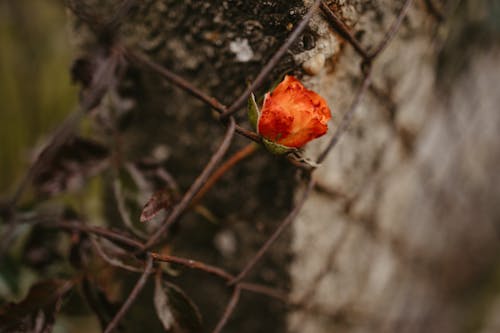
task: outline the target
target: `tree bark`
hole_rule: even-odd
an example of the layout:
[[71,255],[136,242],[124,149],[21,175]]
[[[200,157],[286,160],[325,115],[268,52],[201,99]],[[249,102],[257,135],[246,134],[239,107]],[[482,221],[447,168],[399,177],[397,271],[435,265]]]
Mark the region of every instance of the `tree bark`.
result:
[[[292,234],[282,238],[250,277],[282,288],[291,287],[291,299],[299,304],[293,309],[256,298],[244,299],[226,331],[249,332],[420,332],[495,331],[499,324],[499,250],[500,146],[497,139],[500,132],[500,95],[496,92],[500,69],[498,6],[492,1],[439,2],[415,1],[394,41],[374,62],[372,83],[355,114],[353,124],[316,173],[317,186],[293,226]],[[139,3],[122,29],[123,43],[135,47],[225,103],[230,103],[256,75],[294,27],[313,1],[242,1],[190,1],[150,0]],[[221,224],[214,226],[198,215],[188,214],[177,229],[172,245],[178,254],[207,260],[236,271],[251,257],[290,209],[297,189],[293,166],[262,151],[226,175],[203,202]],[[165,164],[184,190],[201,170],[222,135],[207,107],[141,68],[132,65],[120,93],[123,99],[131,99],[135,105],[123,116],[124,152],[129,159],[141,158],[162,148],[168,152]],[[360,57],[328,24],[323,15],[317,13],[304,34],[274,70],[257,95],[262,95],[276,78],[286,72],[300,76],[307,86],[324,95],[333,111],[333,133],[349,106],[360,83]],[[333,0],[326,2],[367,49],[377,45],[399,12],[403,1]],[[202,308],[208,327],[214,326],[229,296],[224,286],[214,283],[195,289],[198,276],[185,276],[181,282]],[[236,252],[225,256],[212,243],[220,234],[237,239]],[[328,141],[328,137],[308,146],[307,154],[315,158]],[[444,8],[445,19],[433,8]],[[234,151],[246,142],[238,138]],[[244,121],[243,111],[236,119]]]

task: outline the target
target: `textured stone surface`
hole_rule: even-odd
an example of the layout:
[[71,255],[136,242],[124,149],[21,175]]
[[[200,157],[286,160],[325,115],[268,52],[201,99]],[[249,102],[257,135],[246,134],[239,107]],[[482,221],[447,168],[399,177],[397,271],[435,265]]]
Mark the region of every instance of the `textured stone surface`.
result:
[[[413,7],[397,38],[375,63],[374,88],[363,99],[350,129],[316,174],[320,188],[309,200],[294,225],[293,248],[296,254],[292,267],[293,299],[305,303],[305,308],[289,315],[289,331],[296,332],[455,332],[480,328],[498,325],[489,312],[499,314],[492,299],[498,299],[499,226],[500,175],[498,171],[500,152],[498,137],[500,130],[499,96],[495,91],[500,75],[499,47],[462,46],[474,49],[465,69],[456,68],[452,83],[438,76],[438,59],[436,31],[441,33],[467,25],[470,18],[460,11],[455,14],[459,17],[438,30],[433,19],[418,1]],[[359,59],[349,46],[331,68],[311,78],[310,82],[325,96],[336,114],[336,124],[347,109],[357,85]],[[363,1],[347,2],[358,9],[358,14],[349,18],[355,22],[354,31],[364,30],[363,45],[374,45],[381,37],[381,26],[388,26],[395,14],[394,5],[381,1],[376,8],[364,7]],[[462,50],[446,44],[441,57],[463,57]],[[308,155],[316,156],[325,144],[321,142],[309,148]],[[463,42],[468,28],[462,28]],[[484,20],[484,16],[475,18],[476,22]],[[329,54],[326,63],[332,66]]]

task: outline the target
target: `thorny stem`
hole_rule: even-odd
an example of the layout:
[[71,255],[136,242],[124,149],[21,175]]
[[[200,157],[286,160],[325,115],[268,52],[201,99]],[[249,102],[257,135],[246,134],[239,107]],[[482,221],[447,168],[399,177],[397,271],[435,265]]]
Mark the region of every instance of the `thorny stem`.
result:
[[305,202],[311,190],[314,185],[314,180],[310,177],[306,185],[306,188],[302,196],[298,201],[293,209],[285,219],[280,223],[278,227],[271,236],[258,251],[246,265],[237,276],[228,283],[230,285],[236,284],[246,277],[246,276],[251,270],[255,266],[268,250],[272,244],[276,241],[286,228],[288,227],[298,214]]
[[171,225],[180,217],[189,206],[192,200],[205,183],[216,166],[223,157],[229,147],[235,132],[235,120],[231,116],[225,136],[221,144],[217,150],[212,156],[210,160],[178,204],[173,209],[170,215],[166,219],[162,225],[150,238],[142,248],[143,252],[149,249],[157,243]]
[[113,331],[116,327],[120,321],[128,311],[132,304],[133,304],[137,297],[144,287],[147,281],[149,274],[151,274],[153,267],[153,258],[148,255],[145,269],[143,273],[132,290],[124,303],[120,309],[112,320],[108,325],[104,331],[104,333],[109,333]]
[[239,301],[241,291],[239,286],[235,286],[234,289],[233,293],[230,300],[227,305],[223,314],[217,325],[213,331],[213,333],[220,333],[226,324],[231,315],[236,307]]
[[205,184],[200,190],[197,195],[193,199],[191,205],[195,206],[222,176],[226,173],[239,162],[244,159],[253,154],[257,150],[258,146],[256,143],[252,142],[244,147],[238,151],[220,166],[209,178]]
[[255,91],[263,82],[282,57],[288,50],[293,43],[301,34],[307,26],[311,18],[319,6],[320,0],[316,0],[302,19],[294,31],[290,35],[283,45],[276,52],[268,62],[262,69],[254,81],[231,105],[228,110],[227,110],[221,114],[221,119],[224,119],[238,111],[247,100],[251,93]]

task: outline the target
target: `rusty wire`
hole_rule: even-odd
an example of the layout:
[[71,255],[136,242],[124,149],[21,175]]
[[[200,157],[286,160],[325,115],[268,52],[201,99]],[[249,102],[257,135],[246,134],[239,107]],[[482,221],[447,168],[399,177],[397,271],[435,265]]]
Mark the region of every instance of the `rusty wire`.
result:
[[[213,97],[209,96],[183,78],[151,60],[146,56],[126,47],[115,47],[108,57],[102,63],[97,76],[81,102],[79,111],[62,124],[40,155],[32,164],[27,175],[15,192],[8,208],[13,212],[21,195],[31,180],[37,168],[41,168],[60,146],[64,140],[71,136],[76,125],[88,111],[98,105],[106,92],[116,79],[115,75],[122,59],[126,59],[132,64],[145,67],[182,89],[220,114],[219,120],[227,127],[224,138],[218,148],[189,189],[156,231],[145,243],[120,231],[62,220],[56,221],[39,221],[39,225],[60,230],[77,231],[104,238],[114,243],[131,249],[134,254],[145,258],[142,273],[137,283],[125,300],[121,308],[107,326],[105,332],[113,331],[134,302],[154,268],[156,262],[167,262],[199,270],[224,280],[232,291],[232,295],[213,333],[221,332],[237,306],[242,290],[268,296],[288,302],[286,293],[270,287],[245,281],[248,273],[265,255],[282,233],[293,221],[302,208],[315,184],[312,170],[306,170],[305,190],[290,212],[278,226],[274,232],[238,274],[229,273],[225,269],[194,260],[151,252],[150,249],[160,241],[165,239],[170,226],[178,221],[190,206],[192,201],[219,164],[234,138],[234,132],[260,143],[259,135],[236,124],[232,115],[239,110],[250,94],[266,79],[270,72],[307,26],[310,19],[319,8],[330,25],[348,44],[352,46],[361,59],[360,66],[361,80],[350,107],[346,112],[331,139],[317,159],[318,164],[323,162],[349,127],[358,105],[370,86],[373,62],[386,48],[395,37],[413,0],[405,0],[398,14],[382,39],[372,50],[366,50],[324,1],[316,0],[296,28],[261,70],[254,82],[228,107]],[[105,261],[111,265],[111,261],[94,240],[97,245],[97,254],[104,257]],[[434,9],[432,1],[425,2]],[[120,268],[131,270],[130,266]]]

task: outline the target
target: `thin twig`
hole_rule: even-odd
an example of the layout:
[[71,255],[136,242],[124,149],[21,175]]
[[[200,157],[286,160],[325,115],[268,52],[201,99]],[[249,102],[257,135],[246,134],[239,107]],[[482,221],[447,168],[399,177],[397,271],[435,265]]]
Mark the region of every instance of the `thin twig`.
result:
[[205,167],[178,204],[174,207],[170,215],[166,219],[162,225],[149,239],[142,249],[144,252],[154,246],[167,230],[184,212],[190,205],[191,201],[205,183],[210,175],[212,173],[216,166],[223,157],[229,147],[235,132],[235,120],[231,116],[225,136],[221,144],[217,150],[212,156],[210,160]]
[[148,256],[145,269],[143,273],[137,282],[133,289],[120,309],[116,314],[112,320],[108,325],[104,331],[104,333],[109,333],[113,331],[123,317],[128,311],[131,306],[145,285],[147,281],[149,274],[151,274],[153,267],[153,260],[151,256]]
[[299,213],[307,198],[314,184],[314,180],[311,178],[309,178],[306,187],[302,196],[298,201],[293,209],[286,218],[282,221],[278,227],[271,236],[258,251],[235,278],[231,280],[228,284],[233,285],[239,282],[243,279],[265,254],[273,243],[276,241],[283,232],[291,223]]
[[316,0],[302,19],[294,31],[290,35],[283,45],[278,49],[267,63],[261,70],[254,81],[231,105],[226,111],[221,114],[221,119],[224,119],[238,111],[247,100],[251,93],[258,89],[266,78],[290,47],[301,34],[307,26],[311,18],[319,6],[320,0]]
[[246,129],[238,125],[236,125],[236,133],[237,133],[248,138],[249,139],[257,143],[260,143],[261,141],[261,137],[256,133],[252,131]]
[[197,98],[209,105],[217,111],[221,113],[226,111],[227,107],[215,98],[207,95],[189,82],[183,78],[174,73],[153,61],[146,56],[136,51],[128,49],[125,54],[128,59],[132,61],[143,65],[161,76],[165,79]]
[[259,146],[252,142],[244,147],[238,151],[220,166],[210,177],[204,185],[193,199],[191,205],[193,206],[197,204],[203,197],[213,186],[219,179],[240,161],[244,159],[254,153]]
[[359,55],[365,59],[370,58],[367,52],[364,48],[352,34],[349,29],[336,15],[329,7],[324,1],[321,1],[320,7],[323,12],[327,17],[328,21],[331,25],[346,41],[350,43]]
[[287,293],[270,287],[253,283],[241,282],[237,284],[242,290],[246,290],[252,292],[265,295],[276,299],[281,301],[285,303],[289,302],[288,298]]
[[75,230],[87,233],[98,235],[106,238],[110,240],[114,241],[139,249],[144,246],[141,242],[117,232],[104,228],[95,226],[91,226],[85,225],[81,223],[75,223],[63,221],[57,221],[59,222],[44,223],[40,223],[41,226],[48,228],[62,229]]
[[368,67],[366,71],[361,84],[358,89],[354,99],[349,109],[342,119],[336,131],[333,136],[330,140],[328,145],[323,151],[318,158],[317,161],[318,164],[322,163],[326,158],[331,150],[335,147],[338,142],[340,138],[349,127],[351,123],[354,113],[362,97],[369,86],[371,73],[370,67]]
[[[221,268],[206,264],[202,262],[170,255],[163,255],[158,253],[150,252],[150,254],[154,260],[165,262],[178,264],[189,268],[202,271],[208,274],[216,276],[227,281],[234,279],[234,276]],[[241,289],[275,298],[284,302],[288,302],[288,298],[285,292],[277,290],[271,287],[255,283],[242,282],[237,284]]]
[[179,264],[190,268],[200,270],[212,275],[218,276],[225,280],[230,280],[234,276],[220,268],[213,266],[197,261],[178,257],[169,255],[164,255],[157,253],[151,252],[152,259],[159,261]]
[[[209,96],[180,76],[150,59],[146,56],[137,52],[131,50],[127,50],[126,55],[129,60],[139,63],[144,65],[167,80],[210,106],[219,113],[225,112],[228,108],[214,97]],[[236,124],[236,133],[246,137],[251,140],[260,143],[261,140],[259,135]]]
[[213,331],[213,333],[220,333],[226,324],[231,315],[236,307],[239,301],[240,295],[240,288],[239,286],[235,286],[233,293],[230,300],[227,305],[223,314],[217,325]]
[[397,17],[389,29],[384,36],[382,40],[374,50],[369,53],[369,59],[375,59],[379,54],[383,52],[395,36],[398,31],[403,20],[405,18],[409,8],[413,0],[406,0]]

